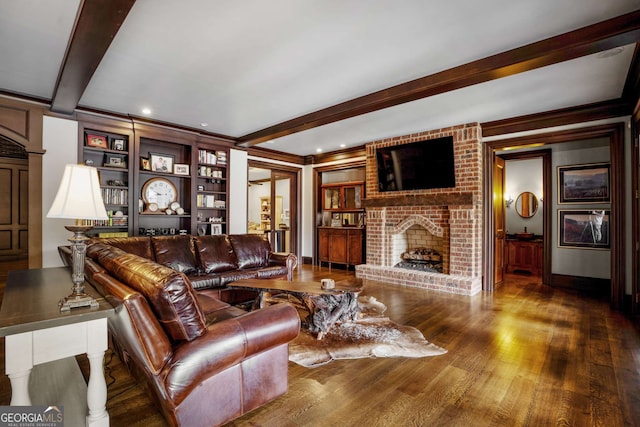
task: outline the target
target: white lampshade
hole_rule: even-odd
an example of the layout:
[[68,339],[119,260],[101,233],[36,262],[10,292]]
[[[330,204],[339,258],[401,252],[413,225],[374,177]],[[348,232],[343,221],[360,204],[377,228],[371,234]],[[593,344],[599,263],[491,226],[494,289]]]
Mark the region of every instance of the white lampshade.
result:
[[68,164],[65,168],[64,174],[54,201],[47,215],[48,218],[64,218],[73,219],[104,220],[108,219],[101,192],[99,180],[96,168],[79,164]]

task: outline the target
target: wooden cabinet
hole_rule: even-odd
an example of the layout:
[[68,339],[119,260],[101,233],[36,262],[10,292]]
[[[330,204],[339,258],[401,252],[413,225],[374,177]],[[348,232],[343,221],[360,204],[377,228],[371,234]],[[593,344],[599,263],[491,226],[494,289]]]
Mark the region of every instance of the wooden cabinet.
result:
[[[102,118],[79,113],[79,157],[85,163],[95,165],[98,169],[106,208],[110,216],[109,221],[95,222],[93,233],[101,236],[116,235],[168,235],[181,233],[202,235],[227,233],[227,196],[228,192],[227,159],[230,145],[221,140],[202,135],[133,122]],[[170,189],[162,195],[161,188]]]
[[197,161],[196,206],[197,211],[196,218],[197,234],[206,235],[225,234],[227,230],[227,151],[219,149],[215,150],[208,146],[199,145]]
[[109,219],[86,221],[94,227],[88,234],[94,236],[108,237],[119,236],[128,236],[131,232],[131,213],[128,206],[132,206],[133,198],[129,189],[132,181],[130,163],[132,133],[124,129],[104,127],[97,124],[86,126],[80,126],[80,150],[79,157],[83,163],[97,168],[99,176],[103,200]]
[[506,268],[507,272],[512,272],[518,270],[527,271],[535,275],[540,275],[541,273],[543,261],[542,252],[542,241],[507,240],[506,249]]
[[364,232],[363,228],[350,228],[346,227],[342,228],[334,227],[320,227],[318,230],[318,256],[320,262],[328,262],[330,267],[332,263],[344,264],[348,266],[360,264],[363,262]]
[[353,182],[349,183],[327,184],[322,186],[322,210],[358,210],[362,209],[362,199],[364,195],[364,184],[361,182]]

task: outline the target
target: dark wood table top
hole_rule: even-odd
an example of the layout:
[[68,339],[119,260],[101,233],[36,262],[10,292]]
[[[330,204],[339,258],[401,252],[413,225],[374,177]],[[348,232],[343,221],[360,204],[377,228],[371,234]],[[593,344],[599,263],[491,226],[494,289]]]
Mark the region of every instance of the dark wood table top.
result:
[[335,282],[335,289],[329,290],[325,290],[321,288],[321,282],[305,281],[295,281],[264,279],[244,279],[232,282],[227,286],[231,287],[253,289],[256,290],[276,290],[317,295],[337,294],[349,292],[354,293],[363,291],[363,287],[362,279],[354,278]]
[[89,283],[85,282],[85,292],[96,299],[99,304],[97,308],[86,307],[74,308],[70,311],[61,312],[58,305],[59,300],[71,294],[72,290],[71,271],[69,267],[49,268],[10,271],[0,309],[0,337],[86,321],[108,317],[115,310]]

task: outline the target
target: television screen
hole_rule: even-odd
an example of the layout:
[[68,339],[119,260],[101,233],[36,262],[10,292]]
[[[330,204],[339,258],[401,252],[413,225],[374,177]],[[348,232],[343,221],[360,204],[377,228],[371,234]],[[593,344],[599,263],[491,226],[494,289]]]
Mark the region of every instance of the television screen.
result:
[[453,136],[376,149],[376,153],[378,173],[378,189],[382,192],[455,187],[455,171],[453,141]]

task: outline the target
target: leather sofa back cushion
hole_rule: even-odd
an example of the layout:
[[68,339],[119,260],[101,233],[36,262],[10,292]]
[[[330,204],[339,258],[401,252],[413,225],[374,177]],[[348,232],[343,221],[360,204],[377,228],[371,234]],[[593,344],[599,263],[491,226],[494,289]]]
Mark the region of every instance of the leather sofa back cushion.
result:
[[130,287],[141,293],[148,301],[158,320],[169,337],[174,341],[190,341],[203,334],[206,330],[205,318],[198,304],[195,292],[184,275],[169,268],[133,254],[125,253],[115,248],[111,252],[101,251],[99,261],[111,274]]
[[192,247],[190,236],[183,235],[173,236],[152,237],[151,239],[154,251],[156,261],[161,264],[179,272],[190,274],[197,272],[197,265]]
[[150,237],[123,237],[119,238],[116,237],[112,238],[95,238],[91,240],[95,242],[101,242],[116,247],[125,251],[125,252],[132,253],[147,259],[155,260]]
[[243,234],[241,235],[230,235],[228,236],[238,261],[238,265],[239,269],[263,267],[268,266],[269,255],[271,251],[270,244],[262,235],[252,234]]
[[238,260],[226,235],[210,235],[208,236],[197,236],[193,237],[195,250],[198,257],[201,270],[205,273],[208,274],[238,269]]

